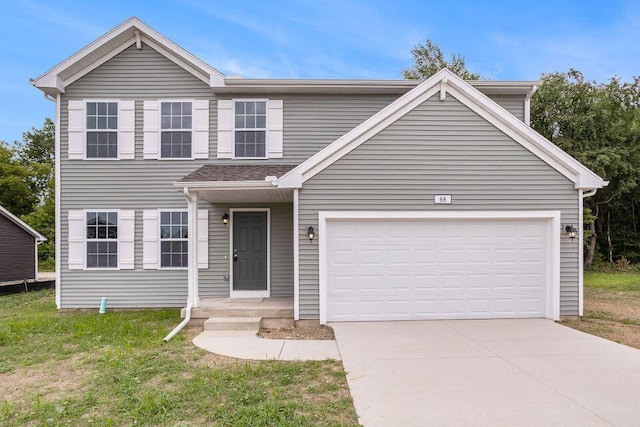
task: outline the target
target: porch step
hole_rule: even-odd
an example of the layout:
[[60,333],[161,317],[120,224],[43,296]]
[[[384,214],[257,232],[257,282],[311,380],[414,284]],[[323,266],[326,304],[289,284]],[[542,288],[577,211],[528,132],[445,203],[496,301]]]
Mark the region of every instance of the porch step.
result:
[[[293,302],[293,298],[271,298],[258,301],[249,300],[247,301],[236,301],[229,299],[201,299],[201,306],[192,309],[191,317],[195,319],[224,318],[247,317],[276,318],[292,318],[294,315]],[[181,316],[184,317],[184,309],[182,309]]]
[[217,330],[248,331],[259,331],[261,317],[240,317],[226,318],[222,318],[210,318],[204,322],[204,330],[207,331]]

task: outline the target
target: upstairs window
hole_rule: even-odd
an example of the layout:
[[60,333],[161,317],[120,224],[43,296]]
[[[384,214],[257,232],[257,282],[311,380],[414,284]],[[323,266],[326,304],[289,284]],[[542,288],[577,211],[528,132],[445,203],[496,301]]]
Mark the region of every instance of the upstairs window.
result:
[[234,138],[234,157],[239,158],[266,158],[266,101],[234,101],[234,123],[235,127]]
[[86,213],[86,267],[102,269],[118,268],[118,212],[113,212],[95,211]]
[[186,268],[188,265],[188,213],[185,211],[162,211],[160,215],[160,266],[163,268]]
[[160,158],[175,159],[188,159],[192,158],[192,102],[161,102],[161,137]]
[[118,102],[87,102],[86,107],[86,157],[98,159],[103,158],[118,158]]

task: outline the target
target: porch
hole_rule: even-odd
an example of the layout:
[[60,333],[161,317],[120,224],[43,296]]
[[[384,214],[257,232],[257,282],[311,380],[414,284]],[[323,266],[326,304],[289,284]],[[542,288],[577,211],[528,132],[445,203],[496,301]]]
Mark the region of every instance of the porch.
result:
[[[193,319],[228,319],[229,323],[245,320],[250,323],[260,318],[298,318],[295,306],[295,271],[294,255],[296,243],[294,238],[297,227],[294,203],[294,190],[277,188],[276,179],[291,169],[295,165],[214,165],[208,164],[179,180],[174,186],[182,189],[186,197],[189,218],[188,225],[188,289],[187,308],[183,309],[183,316],[189,308]],[[202,230],[202,221],[196,219],[206,205],[208,230]],[[208,268],[202,269],[202,257],[197,252],[207,251]],[[202,232],[208,235],[208,243],[203,242]],[[196,267],[200,258],[200,269]]]

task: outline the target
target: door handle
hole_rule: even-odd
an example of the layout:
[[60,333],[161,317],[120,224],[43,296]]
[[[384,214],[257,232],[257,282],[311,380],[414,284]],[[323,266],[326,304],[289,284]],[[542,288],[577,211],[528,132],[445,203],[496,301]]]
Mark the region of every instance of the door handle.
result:
[[233,259],[234,262],[237,262],[238,258],[237,252],[237,248],[234,248]]

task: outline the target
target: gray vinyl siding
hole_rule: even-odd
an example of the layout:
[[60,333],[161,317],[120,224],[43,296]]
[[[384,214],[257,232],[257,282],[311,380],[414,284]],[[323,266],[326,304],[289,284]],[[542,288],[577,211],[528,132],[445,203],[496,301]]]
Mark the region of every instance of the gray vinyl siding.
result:
[[0,213],[0,283],[5,282],[23,280],[36,279],[35,257],[36,245],[34,236],[32,235]]
[[488,95],[489,97],[519,119],[519,120],[524,121],[525,95],[495,95],[491,94],[493,95]]
[[[238,161],[216,158],[217,144],[217,100],[208,85],[143,43],[142,48],[130,47],[68,86],[61,99],[60,131],[61,143],[61,227],[59,231],[61,238],[61,307],[96,307],[101,296],[109,297],[109,307],[139,307],[182,306],[186,297],[186,270],[142,270],[142,209],[186,209],[185,196],[172,187],[172,183],[206,163],[230,164]],[[284,158],[254,161],[258,163],[300,163],[368,118],[398,97],[393,95],[288,95],[269,97],[284,100]],[[135,270],[97,271],[68,270],[68,213],[70,209],[135,209]],[[135,160],[104,161],[68,159],[68,100],[89,98],[98,99],[135,99]],[[143,100],[164,98],[206,99],[210,101],[209,160],[143,160]],[[292,238],[291,234],[292,212],[286,205],[258,205],[272,208],[272,225],[271,282],[273,296],[290,296],[293,288]],[[228,296],[229,284],[224,278],[228,271],[228,231],[221,227],[220,219],[224,206],[211,206],[203,200],[199,208],[210,208],[209,268],[200,272],[200,296]]]
[[[318,286],[318,241],[322,236],[309,243],[305,229],[311,225],[317,228],[319,211],[342,210],[560,210],[562,224],[578,224],[578,191],[573,188],[573,183],[449,95],[442,102],[436,95],[305,183],[299,193],[300,283],[300,312],[303,319],[317,319],[319,315]],[[578,315],[578,243],[569,239],[563,234],[561,240],[561,315]],[[433,194],[452,194],[453,205],[433,205]]]

